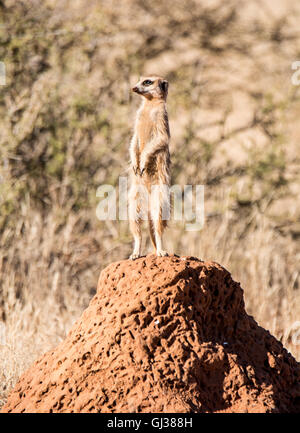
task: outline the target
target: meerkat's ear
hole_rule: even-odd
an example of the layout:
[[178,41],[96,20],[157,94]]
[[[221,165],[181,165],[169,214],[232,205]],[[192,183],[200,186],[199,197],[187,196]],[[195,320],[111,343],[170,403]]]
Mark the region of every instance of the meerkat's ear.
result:
[[162,91],[165,93],[168,91],[168,85],[169,85],[167,80],[162,80],[159,85]]

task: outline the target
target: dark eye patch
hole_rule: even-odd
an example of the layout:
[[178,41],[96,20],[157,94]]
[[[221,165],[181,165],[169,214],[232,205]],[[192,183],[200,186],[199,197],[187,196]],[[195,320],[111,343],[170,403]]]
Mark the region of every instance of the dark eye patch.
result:
[[145,82],[144,80],[142,84],[146,86],[148,86],[154,83],[152,82],[154,81],[149,80],[145,80]]

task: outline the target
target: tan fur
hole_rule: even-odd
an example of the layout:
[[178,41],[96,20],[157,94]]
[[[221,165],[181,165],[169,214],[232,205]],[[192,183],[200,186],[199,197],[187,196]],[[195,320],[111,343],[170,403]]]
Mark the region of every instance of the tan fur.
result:
[[[168,220],[163,219],[162,209],[169,209],[169,193],[167,189],[170,185],[170,162],[169,145],[170,135],[166,102],[168,90],[168,82],[162,78],[157,76],[142,77],[132,90],[142,96],[143,100],[136,117],[134,132],[130,146],[130,152],[132,171],[131,186],[129,200],[129,211],[130,227],[135,239],[135,245],[131,258],[134,259],[141,256],[141,225],[142,219],[138,212],[145,210],[144,219],[148,219],[151,239],[157,255],[162,256],[167,254],[162,248],[162,236]],[[146,203],[141,192],[142,187],[146,189],[154,202]],[[157,184],[155,192],[151,188]]]

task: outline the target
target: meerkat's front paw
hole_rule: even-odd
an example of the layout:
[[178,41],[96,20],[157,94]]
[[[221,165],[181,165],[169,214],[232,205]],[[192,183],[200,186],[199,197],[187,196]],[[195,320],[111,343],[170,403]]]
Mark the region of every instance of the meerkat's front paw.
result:
[[147,161],[141,160],[140,163],[140,176],[142,177],[145,172],[146,172],[147,166],[148,165]]
[[129,259],[132,260],[138,259],[138,258],[142,256],[138,253],[133,252],[130,256]]
[[156,251],[158,252],[156,253],[158,257],[161,257],[168,256],[168,253],[167,252],[163,250],[158,250],[160,251]]
[[135,175],[138,175],[139,174],[139,170],[138,166],[134,166],[132,167]]

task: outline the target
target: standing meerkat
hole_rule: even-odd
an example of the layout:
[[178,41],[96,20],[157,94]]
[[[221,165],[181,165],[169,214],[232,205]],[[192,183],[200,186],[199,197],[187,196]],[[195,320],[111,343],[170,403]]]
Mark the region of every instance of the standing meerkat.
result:
[[157,256],[165,256],[169,254],[162,249],[162,237],[170,212],[169,188],[170,184],[170,160],[169,145],[170,135],[166,102],[168,91],[168,81],[158,76],[153,75],[145,77],[141,77],[139,82],[131,90],[142,96],[142,103],[137,112],[133,136],[130,143],[131,175],[131,186],[129,194],[129,216],[130,228],[134,238],[134,248],[130,259],[135,259],[141,256],[141,227],[142,219],[148,220],[151,240]]

